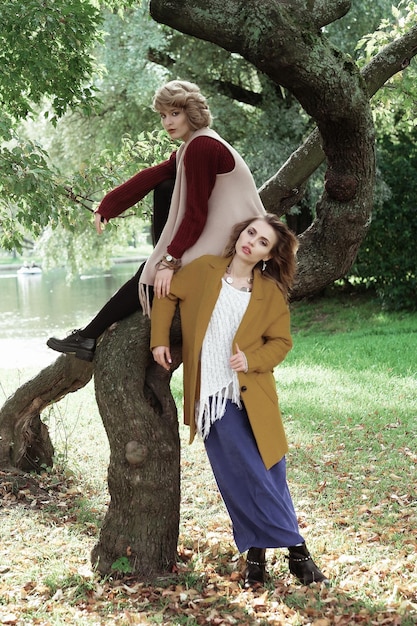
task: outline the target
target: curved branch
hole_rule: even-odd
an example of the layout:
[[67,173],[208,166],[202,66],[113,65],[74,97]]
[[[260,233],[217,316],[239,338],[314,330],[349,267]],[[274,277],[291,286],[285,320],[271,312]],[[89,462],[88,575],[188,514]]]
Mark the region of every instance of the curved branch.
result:
[[366,83],[370,98],[393,76],[399,72],[403,71],[410,63],[417,53],[417,25],[398,39],[389,44],[374,57],[361,71]]
[[258,190],[263,203],[267,211],[274,213],[280,216],[285,214],[291,206],[299,202],[301,194],[306,182],[324,160],[325,156],[321,144],[320,132],[316,128],[298,149],[293,152],[287,160],[273,176],[264,183]]
[[322,27],[327,25],[341,18],[348,13],[351,7],[351,0],[340,0],[336,3],[329,3],[328,0],[318,0],[313,2],[312,11],[313,18],[317,26]]
[[[312,295],[346,274],[349,270],[370,224],[375,177],[375,135],[370,104],[370,94],[378,82],[383,83],[387,77],[379,68],[376,60],[362,74],[354,61],[330,44],[317,27],[317,17],[322,10],[321,20],[330,19],[324,4],[294,0],[259,0],[251,2],[244,0],[229,0],[226,4],[220,0],[170,0],[169,7],[164,0],[151,0],[150,9],[154,19],[180,31],[218,45],[231,52],[237,52],[277,84],[287,88],[297,99],[305,111],[315,121],[318,130],[290,158],[275,176],[262,187],[261,194],[267,210],[284,212],[299,199],[303,187],[310,174],[326,159],[323,196],[317,206],[316,217],[312,225],[300,235],[298,278],[293,293],[294,299]],[[415,53],[414,32],[413,28],[407,35],[391,45],[389,51],[397,56],[390,62],[391,74],[405,67]],[[340,9],[343,3],[337,2],[328,3]],[[383,59],[384,51],[377,56]]]
[[43,432],[39,417],[41,412],[52,403],[57,402],[67,394],[76,391],[86,385],[90,380],[93,373],[93,365],[70,356],[61,355],[54,363],[40,371],[38,375],[17,389],[15,393],[9,397],[0,410],[0,468],[24,467],[24,463],[34,455],[29,451],[37,437],[38,455],[43,454],[47,457],[51,454],[51,444],[48,436]]
[[[164,0],[151,0],[150,8],[152,16],[157,20],[181,31],[212,42],[232,52],[238,52],[274,82],[287,88],[299,101],[307,113],[316,121],[322,137],[322,143],[332,175],[327,178],[327,190],[331,197],[344,201],[355,192],[354,176],[348,182],[344,173],[346,169],[346,151],[349,145],[353,155],[357,151],[357,146],[353,146],[352,137],[367,134],[371,119],[365,91],[358,78],[359,71],[353,61],[333,48],[316,28],[310,8],[298,1],[272,3],[268,0],[258,0],[256,4],[240,0],[228,2],[226,6],[218,0],[173,3],[174,8],[181,3],[181,10],[168,9]],[[335,137],[345,150],[334,150]],[[352,112],[352,102],[355,102],[355,113]],[[346,93],[352,94],[352,98],[346,98]],[[297,188],[302,185],[292,185]]]
[[[316,128],[304,142],[287,160],[271,178],[264,182],[259,191],[261,197],[266,209],[279,215],[283,215],[288,209],[288,198],[292,195],[293,205],[299,201],[299,191],[317,168],[325,161],[325,155],[321,145],[321,135]],[[406,68],[417,53],[417,27],[415,27],[400,38],[388,45],[371,60],[363,69],[361,73],[366,83],[368,93],[370,98],[393,76]],[[285,198],[285,208],[280,202]]]

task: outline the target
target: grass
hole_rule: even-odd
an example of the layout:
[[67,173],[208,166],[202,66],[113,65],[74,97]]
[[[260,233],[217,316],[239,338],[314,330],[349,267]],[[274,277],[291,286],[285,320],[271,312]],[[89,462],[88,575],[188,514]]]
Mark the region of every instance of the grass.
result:
[[[162,624],[166,625],[229,624],[343,626],[347,624],[383,624],[409,626],[417,623],[417,445],[417,389],[416,385],[417,315],[383,312],[370,296],[334,291],[327,298],[292,304],[294,347],[284,363],[276,369],[277,388],[289,442],[288,478],[303,535],[320,566],[332,577],[331,589],[300,588],[289,575],[282,551],[268,551],[269,580],[261,591],[243,592],[238,581],[242,562],[234,546],[227,515],[215,485],[201,441],[188,446],[188,431],[181,425],[182,451],[182,493],[178,572],[147,585],[133,580],[100,580],[90,568],[89,553],[95,542],[108,502],[106,483],[108,444],[95,404],[92,384],[66,398],[45,417],[59,453],[57,467],[40,478],[45,494],[43,501],[26,489],[12,490],[3,485],[0,534],[0,623],[57,625],[66,624]],[[7,394],[35,371],[2,371],[0,393]],[[181,402],[181,372],[175,373],[172,385],[174,396]]]

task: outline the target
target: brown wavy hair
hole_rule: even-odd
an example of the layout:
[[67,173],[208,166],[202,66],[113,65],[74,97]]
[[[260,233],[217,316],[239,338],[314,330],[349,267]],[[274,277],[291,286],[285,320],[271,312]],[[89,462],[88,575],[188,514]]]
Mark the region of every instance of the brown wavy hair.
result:
[[[233,256],[235,253],[235,247],[240,234],[252,223],[258,220],[263,220],[272,227],[277,237],[277,241],[270,252],[271,258],[266,262],[266,266],[262,273],[263,276],[274,281],[282,291],[287,302],[294,279],[296,271],[296,255],[299,243],[296,236],[280,218],[275,215],[267,212],[264,216],[260,216],[255,218],[251,218],[236,224],[233,229],[228,243],[224,251],[224,257]],[[263,263],[261,260],[257,265],[261,270]]]
[[155,93],[153,101],[153,107],[155,111],[160,112],[166,109],[173,108],[183,109],[187,117],[191,129],[196,130],[210,126],[212,122],[212,116],[205,98],[196,84],[187,81],[173,80],[160,87]]

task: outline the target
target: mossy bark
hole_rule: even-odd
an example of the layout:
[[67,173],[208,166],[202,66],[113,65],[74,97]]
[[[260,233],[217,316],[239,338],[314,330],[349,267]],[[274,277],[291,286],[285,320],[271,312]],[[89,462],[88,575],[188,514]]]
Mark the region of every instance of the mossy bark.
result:
[[[110,459],[108,471],[108,485],[111,498],[99,539],[92,552],[92,561],[103,574],[117,571],[122,557],[127,569],[137,576],[146,578],[171,570],[176,560],[179,523],[180,491],[180,448],[176,407],[169,388],[170,375],[153,362],[149,347],[149,319],[138,313],[106,333],[96,352],[95,363],[95,386],[97,402],[110,445]],[[173,369],[180,364],[181,354],[179,326],[178,322],[173,325],[172,339]]]

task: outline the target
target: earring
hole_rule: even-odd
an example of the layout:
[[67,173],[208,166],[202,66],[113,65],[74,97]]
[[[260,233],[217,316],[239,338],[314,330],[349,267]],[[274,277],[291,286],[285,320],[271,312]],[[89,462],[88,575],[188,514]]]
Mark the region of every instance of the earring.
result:
[[260,271],[264,272],[266,268],[266,262],[267,261],[263,260],[262,265],[262,270]]

